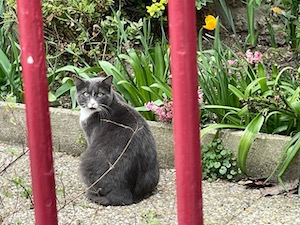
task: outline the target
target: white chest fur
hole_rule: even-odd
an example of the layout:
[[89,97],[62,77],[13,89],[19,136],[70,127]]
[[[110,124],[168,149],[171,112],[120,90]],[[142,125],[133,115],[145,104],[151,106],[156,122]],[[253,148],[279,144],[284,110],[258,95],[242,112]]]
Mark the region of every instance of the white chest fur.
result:
[[81,124],[83,122],[94,113],[96,112],[96,110],[92,110],[86,107],[85,108],[81,108],[80,113],[80,120]]

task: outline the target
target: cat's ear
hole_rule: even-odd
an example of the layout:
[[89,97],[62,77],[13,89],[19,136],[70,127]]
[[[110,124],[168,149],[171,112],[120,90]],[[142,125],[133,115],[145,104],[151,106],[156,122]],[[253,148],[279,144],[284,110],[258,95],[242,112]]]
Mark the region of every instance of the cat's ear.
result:
[[107,85],[111,86],[112,84],[113,77],[114,76],[110,75],[106,77],[102,82]]
[[74,81],[75,86],[78,87],[84,83],[84,81],[80,78],[74,75],[72,77]]

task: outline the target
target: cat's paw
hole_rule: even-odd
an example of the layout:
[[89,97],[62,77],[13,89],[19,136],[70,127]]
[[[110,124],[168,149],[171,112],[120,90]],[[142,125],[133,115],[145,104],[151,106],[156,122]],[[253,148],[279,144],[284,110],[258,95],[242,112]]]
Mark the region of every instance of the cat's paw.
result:
[[104,196],[100,196],[96,194],[88,192],[87,194],[87,198],[91,200],[93,202],[100,205],[106,206],[111,205],[111,203],[108,198]]
[[107,206],[111,205],[111,203],[108,198],[107,198],[103,196],[99,196],[95,199],[90,199],[93,201],[98,204],[105,206]]

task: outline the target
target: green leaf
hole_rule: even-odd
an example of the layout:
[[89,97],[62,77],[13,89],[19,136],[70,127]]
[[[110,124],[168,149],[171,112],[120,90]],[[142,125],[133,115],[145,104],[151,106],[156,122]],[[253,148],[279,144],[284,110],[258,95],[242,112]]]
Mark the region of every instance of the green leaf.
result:
[[219,129],[245,129],[245,126],[240,125],[224,124],[208,124],[207,127],[203,128],[200,132],[202,138],[206,133],[207,133],[212,130]]
[[238,89],[234,86],[230,84],[229,85],[229,91],[230,89],[233,93],[233,94],[237,96],[237,98],[241,99],[245,99],[245,95]]
[[264,66],[260,61],[258,64],[258,77],[263,78],[263,79],[259,81],[260,87],[263,93],[268,90],[266,75],[266,71]]
[[72,86],[70,89],[70,93],[72,104],[72,109],[75,109],[76,105],[76,99],[75,94],[76,90],[75,86]]
[[142,107],[135,107],[135,110],[139,112],[145,112],[150,111],[144,106],[140,106]]
[[9,75],[11,71],[11,67],[12,67],[10,62],[5,53],[0,49],[0,67],[7,77]]
[[150,85],[151,88],[155,88],[154,87],[161,89],[167,96],[167,97],[171,99],[172,98],[172,94],[171,87],[168,85],[164,83],[154,83]]
[[299,98],[300,92],[300,88],[298,87],[294,92],[292,96],[287,99],[287,102],[293,111],[299,115],[300,115],[300,102]]
[[154,66],[155,64],[154,72],[154,76],[160,78],[161,80],[165,80],[165,76],[164,78],[165,73],[165,69],[166,67],[162,50],[162,48],[159,43],[156,43],[155,48],[155,55]]
[[102,71],[103,71],[101,67],[89,67],[81,69],[82,72],[85,73],[98,73]]
[[57,98],[69,91],[74,85],[69,83],[70,82],[67,82],[65,83],[57,89],[55,93],[55,97]]
[[266,181],[268,181],[274,174],[278,169],[279,167],[279,171],[277,177],[278,181],[280,182],[283,187],[285,187],[283,182],[282,180],[282,176],[285,172],[291,162],[296,155],[299,151],[300,147],[300,131],[293,136],[293,137],[287,144],[284,148],[282,152],[281,156],[277,165],[272,172]]
[[262,78],[258,78],[253,81],[246,87],[245,94],[245,99],[248,99],[251,93],[256,92],[254,91],[259,89],[255,88],[255,87],[257,84],[265,79],[264,77],[260,77]]
[[221,109],[234,111],[238,112],[242,109],[238,108],[229,106],[217,105],[204,105],[204,108],[207,109]]
[[299,151],[300,149],[300,139],[299,137],[295,144],[288,148],[286,157],[279,170],[278,177],[278,181],[284,186],[283,184],[282,177],[288,167]]
[[221,163],[219,162],[215,162],[214,164],[214,168],[216,168],[217,169],[221,167]]
[[219,169],[219,173],[222,175],[225,175],[227,172],[227,168],[224,166],[223,166]]
[[246,161],[248,153],[253,142],[254,141],[257,134],[260,130],[264,122],[264,116],[260,113],[250,122],[243,133],[243,134],[240,140],[238,148],[238,161],[239,167],[243,173],[246,173]]
[[57,100],[57,99],[53,93],[49,91],[48,94],[48,100],[49,102],[53,102]]
[[233,179],[233,175],[229,174],[226,175],[228,176],[226,176],[228,180],[232,180]]
[[224,149],[219,153],[223,156],[225,156],[227,154],[227,150]]
[[282,69],[277,75],[275,80],[274,87],[278,86],[280,78],[283,73],[288,70],[294,70],[294,68],[292,67],[286,67]]
[[240,117],[244,116],[249,115],[248,105],[246,105],[241,109],[240,110],[240,111],[236,114]]

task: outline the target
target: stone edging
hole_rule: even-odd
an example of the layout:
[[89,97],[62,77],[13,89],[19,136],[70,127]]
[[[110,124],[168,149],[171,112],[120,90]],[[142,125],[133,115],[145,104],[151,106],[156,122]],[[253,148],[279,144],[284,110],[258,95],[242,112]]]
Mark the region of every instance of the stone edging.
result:
[[[79,124],[79,112],[70,110],[54,108],[50,108],[52,135],[53,149],[57,151],[63,151],[75,155],[80,155],[85,149],[84,139]],[[250,150],[247,162],[248,175],[252,177],[267,177],[275,167],[285,144],[291,139],[285,136],[264,134],[259,134]],[[0,140],[7,142],[21,144],[26,142],[25,106],[22,104],[16,104],[0,102]],[[172,126],[150,121],[148,121],[157,143],[158,155],[161,168],[174,168],[173,143],[173,137]],[[238,148],[238,143],[242,132],[238,131],[234,131],[222,130],[221,135],[224,146],[231,149],[236,153]],[[298,155],[289,168],[284,179],[292,179],[300,177],[300,172],[299,168],[300,162],[300,156]],[[215,133],[209,133],[201,139],[202,144],[209,143],[212,139]],[[275,176],[272,180],[276,180]]]

